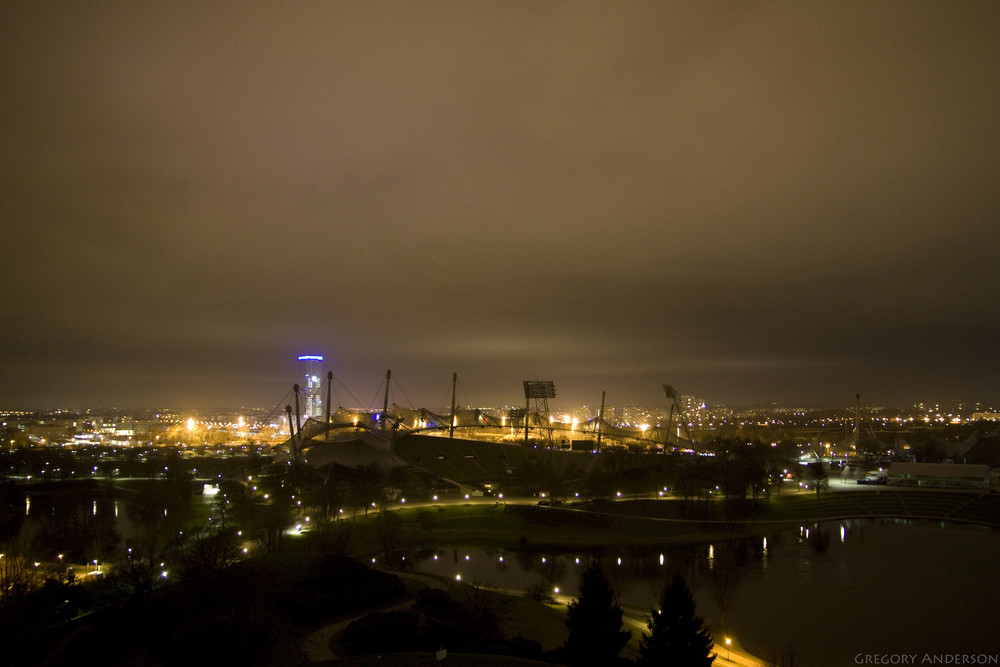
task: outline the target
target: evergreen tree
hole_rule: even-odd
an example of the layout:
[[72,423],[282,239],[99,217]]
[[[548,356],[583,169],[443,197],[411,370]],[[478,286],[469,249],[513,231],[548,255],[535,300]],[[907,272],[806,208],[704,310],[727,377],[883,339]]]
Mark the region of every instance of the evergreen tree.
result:
[[707,629],[703,625],[703,618],[695,614],[695,601],[684,579],[678,574],[664,587],[658,598],[659,609],[653,609],[646,623],[650,633],[640,640],[638,666],[710,667],[716,655],[712,653],[713,641]]
[[564,647],[566,661],[572,665],[613,665],[618,659],[618,655],[631,636],[631,631],[622,630],[622,611],[599,562],[593,561],[581,575],[578,597],[568,607],[566,622],[569,634]]

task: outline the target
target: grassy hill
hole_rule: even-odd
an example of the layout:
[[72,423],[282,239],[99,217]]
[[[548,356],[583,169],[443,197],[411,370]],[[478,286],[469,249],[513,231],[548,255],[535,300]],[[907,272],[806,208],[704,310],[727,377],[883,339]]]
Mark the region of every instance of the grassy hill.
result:
[[350,559],[311,553],[276,553],[242,561],[202,579],[177,583],[143,596],[132,596],[62,627],[50,629],[30,644],[38,654],[24,656],[23,664],[74,664],[83,655],[103,665],[288,664],[301,661],[298,644],[309,631],[333,618],[404,598],[407,591],[397,576],[368,568]]

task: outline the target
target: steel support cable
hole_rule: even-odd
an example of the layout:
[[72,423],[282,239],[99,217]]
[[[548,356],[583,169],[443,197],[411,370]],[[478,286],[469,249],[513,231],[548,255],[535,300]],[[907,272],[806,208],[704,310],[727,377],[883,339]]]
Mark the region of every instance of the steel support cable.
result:
[[392,380],[401,393],[411,409],[416,409],[399,382],[397,377],[393,376]]
[[264,422],[269,422],[276,414],[280,414],[284,415],[284,407],[289,404],[292,395],[295,389],[289,389],[286,393],[265,417]]
[[[333,379],[337,381],[347,394],[352,398],[359,408],[362,407],[362,403],[354,396],[346,385],[335,375],[334,376],[331,371],[331,375],[333,375]],[[337,397],[338,405],[342,407],[342,404],[340,400],[339,393],[337,389],[335,384],[333,387],[335,393]]]

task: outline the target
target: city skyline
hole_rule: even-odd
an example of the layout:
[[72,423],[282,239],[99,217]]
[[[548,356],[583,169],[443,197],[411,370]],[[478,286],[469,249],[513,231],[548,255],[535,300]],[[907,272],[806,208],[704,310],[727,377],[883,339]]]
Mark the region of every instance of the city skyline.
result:
[[[237,415],[254,412],[268,412],[280,419],[287,408],[292,408],[298,387],[300,418],[324,419],[326,407],[327,386],[330,380],[331,409],[379,413],[387,397],[390,407],[422,409],[441,415],[449,414],[450,392],[444,402],[424,402],[411,400],[407,387],[391,376],[391,369],[367,378],[362,388],[348,385],[332,371],[322,370],[325,358],[321,355],[297,355],[296,366],[286,384],[275,383],[278,392],[263,403],[130,405],[126,403],[34,406],[0,405],[5,414],[100,414],[106,412],[117,414],[141,413]],[[783,402],[725,402],[690,393],[677,394],[683,410],[689,413],[721,410],[727,414],[765,414],[771,412],[795,414],[822,413],[833,410],[838,414],[854,416],[859,408],[865,414],[876,412],[937,415],[939,422],[942,416],[964,415],[965,419],[993,419],[998,412],[997,406],[977,399],[933,396],[898,404],[883,404],[858,394],[828,403],[807,403],[793,399]],[[598,399],[576,402],[554,399],[550,407],[551,412],[558,420],[587,412],[591,418],[596,417],[603,398],[609,414],[651,411],[667,414],[671,406],[670,397],[665,394],[666,386],[662,385],[660,392],[646,403],[637,403],[629,397],[609,397],[604,390]],[[508,399],[495,403],[471,401],[457,373],[454,379],[456,407],[460,409],[481,409],[494,412],[524,407],[523,383],[506,392]],[[302,364],[309,364],[304,375]],[[571,391],[569,395],[580,396],[579,392]],[[386,379],[390,387],[386,393]]]
[[853,405],[855,393],[876,406],[956,399],[1000,407],[998,253],[1000,90],[995,86],[1000,6],[963,0],[955,3],[896,2],[798,6],[717,3],[419,4],[344,5],[83,3],[61,6],[9,2],[0,8],[0,209],[6,312],[0,332],[0,407],[274,406],[300,377],[296,356],[315,352],[360,405],[369,405],[391,368],[399,404],[447,406],[457,372],[460,405],[518,404],[523,380],[552,380],[559,405],[600,404],[663,404],[662,384],[723,404]]

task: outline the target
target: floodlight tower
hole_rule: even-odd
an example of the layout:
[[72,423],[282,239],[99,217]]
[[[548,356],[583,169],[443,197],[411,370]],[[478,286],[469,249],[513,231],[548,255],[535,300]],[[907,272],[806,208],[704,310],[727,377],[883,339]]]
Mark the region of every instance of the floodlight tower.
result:
[[[667,398],[671,401],[670,406],[670,413],[667,426],[667,441],[669,442],[673,421],[674,412],[677,411],[679,421],[685,432],[690,443],[694,444],[694,437],[688,425],[685,413],[681,404],[681,397],[677,390],[670,385],[664,384],[663,387]],[[679,431],[677,437],[679,441]]]
[[523,381],[524,393],[526,401],[525,416],[525,445],[528,445],[528,435],[531,410],[531,401],[535,400],[535,410],[547,430],[547,442],[551,442],[551,424],[549,420],[549,412],[548,399],[556,396],[554,385],[553,381]]

